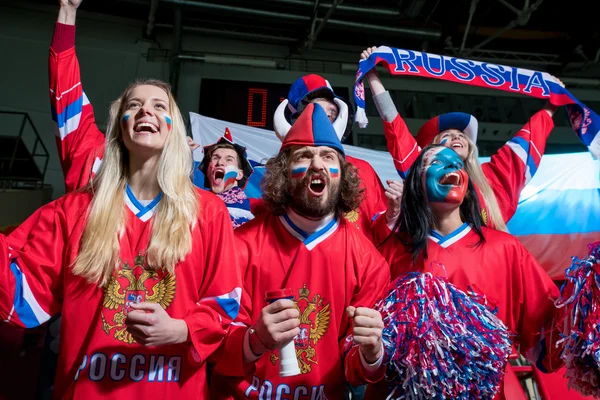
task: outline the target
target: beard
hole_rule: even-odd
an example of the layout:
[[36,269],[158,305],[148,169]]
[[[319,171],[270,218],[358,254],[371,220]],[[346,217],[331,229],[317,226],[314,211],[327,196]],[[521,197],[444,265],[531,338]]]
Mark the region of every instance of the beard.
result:
[[[340,195],[340,182],[331,183],[330,178],[320,174],[307,174],[302,180],[294,179],[290,182],[291,206],[295,212],[305,217],[318,219],[326,216],[335,211]],[[310,197],[308,187],[311,180],[315,175],[326,182],[327,199],[323,201],[323,197]]]

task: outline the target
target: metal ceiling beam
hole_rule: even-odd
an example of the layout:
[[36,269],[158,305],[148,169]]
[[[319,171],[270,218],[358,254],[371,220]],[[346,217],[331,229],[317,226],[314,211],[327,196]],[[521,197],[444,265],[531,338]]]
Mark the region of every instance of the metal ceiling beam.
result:
[[459,50],[459,54],[463,54],[462,53],[464,49],[467,37],[469,33],[472,20],[478,1],[479,0],[471,0],[471,2],[468,19],[465,31],[463,37],[460,49]]
[[[520,10],[515,7],[511,4],[509,3],[505,0],[496,0],[499,2],[504,5],[516,14],[518,15],[520,14],[522,10]],[[525,9],[528,7],[529,0],[525,0],[524,10]]]
[[442,0],[437,0],[434,6],[431,10],[426,19],[425,20],[424,24],[427,24],[441,1]]
[[204,1],[180,0],[160,0],[163,2],[182,6],[193,7],[217,10],[226,11],[237,13],[252,15],[262,16],[277,19],[282,19],[302,21],[311,21],[309,16],[285,13],[270,11],[259,9],[213,3],[203,2]]
[[[284,36],[264,34],[265,33],[246,32],[223,29],[215,29],[202,27],[188,26],[183,27],[184,32],[199,33],[217,36],[223,36],[242,39],[255,39],[267,41],[290,42],[296,42],[298,38]],[[171,30],[174,28],[171,24],[159,24],[155,27]]]
[[[493,40],[500,36],[506,31],[511,29],[517,26],[523,26],[528,22],[531,15],[541,4],[544,0],[538,0],[533,4],[529,7],[529,0],[525,0],[526,3],[523,9],[519,13],[517,17],[513,20],[506,26],[497,31],[495,35],[491,36],[472,48],[471,51],[480,49],[481,48]],[[469,53],[465,53],[468,55]]]
[[174,24],[173,47],[170,62],[170,80],[173,96],[176,97],[177,95],[181,64],[179,58],[182,48],[182,35],[183,29],[182,20],[183,20],[181,7],[176,7],[174,15]]
[[329,9],[327,13],[324,18],[320,20],[319,26],[315,29],[315,24],[317,20],[318,0],[316,0],[315,6],[315,12],[311,26],[311,31],[308,36],[304,43],[300,49],[301,50],[306,48],[311,49],[318,36],[325,26],[327,22],[333,14],[337,7],[345,0],[335,0],[333,4]]
[[398,27],[383,25],[375,25],[350,21],[330,20],[328,24],[341,28],[339,29],[350,28],[354,28],[379,32],[423,39],[428,40],[438,40],[441,36],[441,31],[429,29],[413,27]]
[[[441,31],[422,28],[388,26],[383,24],[379,25],[342,20],[330,19],[327,23],[340,29],[349,28],[356,28],[368,31],[385,33],[408,37],[412,37],[429,40],[435,40],[439,39],[441,35]],[[204,1],[178,0],[161,0],[162,2],[174,4],[182,6],[187,6],[238,13],[248,15],[253,15],[282,20],[291,20],[308,22],[311,18],[308,16],[270,11],[259,9],[234,6],[203,2]],[[316,20],[321,22],[321,19]]]
[[151,36],[154,26],[155,17],[158,6],[158,4],[159,0],[151,0],[150,10],[149,14],[147,27],[146,31],[146,35],[149,37]]
[[[349,5],[340,5],[336,8],[341,12],[356,13],[363,14],[367,13],[370,15],[386,16],[397,17],[401,17],[402,15],[399,10],[391,9],[387,8],[369,7],[364,7]],[[309,0],[271,0],[271,1],[285,4],[312,7],[314,6],[314,2]],[[332,3],[320,3],[319,6],[321,8],[331,8]]]

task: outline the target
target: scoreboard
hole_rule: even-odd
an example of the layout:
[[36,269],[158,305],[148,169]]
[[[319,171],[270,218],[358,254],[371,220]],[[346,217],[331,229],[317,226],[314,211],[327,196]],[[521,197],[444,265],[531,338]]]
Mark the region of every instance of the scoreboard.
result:
[[[199,113],[205,116],[240,124],[266,129],[273,130],[273,115],[280,102],[287,98],[288,92],[291,84],[284,84],[260,82],[254,82],[212,79],[202,79],[201,86]],[[337,88],[333,91],[339,96],[347,100],[348,88]]]

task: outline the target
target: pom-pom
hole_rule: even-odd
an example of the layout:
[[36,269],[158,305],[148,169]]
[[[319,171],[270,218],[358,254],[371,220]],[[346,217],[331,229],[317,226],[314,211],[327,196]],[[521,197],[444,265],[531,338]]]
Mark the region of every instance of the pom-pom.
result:
[[507,328],[488,306],[484,296],[473,293],[467,294],[442,278],[428,273],[410,273],[395,279],[387,297],[377,303],[377,308],[382,314],[384,322],[383,340],[387,359],[386,380],[389,386],[389,399],[492,399],[500,387],[508,357],[511,351],[511,339]]
[[561,357],[565,362],[568,385],[586,396],[600,397],[600,255],[600,241],[589,245],[590,251],[587,257],[580,259],[572,256],[572,264],[566,271],[567,281],[561,289],[561,296],[556,303],[556,307],[567,307],[564,320],[559,325],[563,337],[556,345],[564,345]]

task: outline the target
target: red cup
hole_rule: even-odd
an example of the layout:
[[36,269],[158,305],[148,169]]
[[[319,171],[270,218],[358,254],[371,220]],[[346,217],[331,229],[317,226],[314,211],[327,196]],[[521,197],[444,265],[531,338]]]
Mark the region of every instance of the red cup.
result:
[[265,301],[270,304],[280,299],[287,299],[292,300],[294,297],[292,289],[288,288],[284,289],[279,289],[275,290],[267,291],[265,295]]

